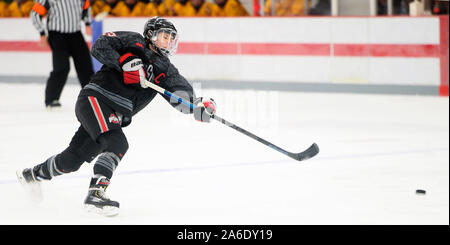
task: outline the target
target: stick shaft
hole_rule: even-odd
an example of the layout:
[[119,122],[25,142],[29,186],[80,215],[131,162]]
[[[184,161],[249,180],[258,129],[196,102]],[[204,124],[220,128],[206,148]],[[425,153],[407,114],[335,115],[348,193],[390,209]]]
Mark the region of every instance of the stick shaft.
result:
[[263,144],[270,147],[275,150],[281,153],[289,156],[289,152],[288,152],[281,148],[262,138],[238,126],[216,115],[211,116],[216,120],[229,127],[234,129],[239,132]]
[[178,102],[186,105],[189,106],[190,109],[194,109],[195,107],[193,104],[186,100],[166,90],[155,84],[148,81],[145,83],[151,88],[158,92],[167,96],[170,98],[176,99]]
[[[256,135],[220,117],[214,114],[212,118],[233,129],[259,142],[279,152],[292,158],[297,158],[292,156],[296,154],[294,154],[287,151]],[[170,98],[176,99],[179,103],[182,103],[188,106],[192,109],[196,108],[193,104],[186,100],[164,89],[153,83],[147,81],[147,85],[158,92],[167,96]]]

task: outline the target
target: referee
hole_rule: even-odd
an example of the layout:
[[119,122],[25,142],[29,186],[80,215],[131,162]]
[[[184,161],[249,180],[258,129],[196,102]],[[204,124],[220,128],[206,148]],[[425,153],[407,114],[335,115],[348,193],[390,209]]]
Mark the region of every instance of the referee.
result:
[[[35,0],[30,16],[33,24],[40,34],[40,46],[43,47],[49,45],[52,51],[52,60],[53,68],[47,81],[45,92],[45,104],[48,109],[58,108],[61,107],[59,99],[67,79],[70,69],[69,57],[73,58],[76,71],[79,81],[82,87],[89,83],[90,78],[94,74],[89,49],[81,32],[81,21],[85,22],[87,35],[91,35],[92,31],[90,27],[91,21],[91,10],[89,0]],[[46,25],[43,21],[43,17],[46,17]]]

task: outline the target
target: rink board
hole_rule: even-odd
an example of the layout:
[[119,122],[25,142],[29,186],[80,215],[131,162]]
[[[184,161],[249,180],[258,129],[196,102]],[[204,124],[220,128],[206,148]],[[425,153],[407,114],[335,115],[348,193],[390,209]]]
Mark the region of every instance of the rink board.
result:
[[[188,79],[206,83],[210,81],[243,82],[251,82],[257,84],[268,83],[276,86],[276,82],[285,83],[311,83],[349,86],[350,85],[385,86],[411,86],[432,88],[439,94],[445,95],[448,91],[448,54],[448,18],[440,17],[348,17],[342,18],[322,17],[304,18],[171,18],[180,33],[179,52],[171,60]],[[28,19],[0,19],[0,27],[9,28],[15,26],[11,33],[0,33],[0,64],[4,69],[0,71],[0,76],[47,76],[51,69],[51,57],[48,50],[35,47],[38,36]],[[141,32],[147,18],[108,18],[99,23],[104,32],[122,30]],[[30,68],[25,70],[10,60],[27,60]],[[75,74],[72,68],[70,76],[74,78]]]

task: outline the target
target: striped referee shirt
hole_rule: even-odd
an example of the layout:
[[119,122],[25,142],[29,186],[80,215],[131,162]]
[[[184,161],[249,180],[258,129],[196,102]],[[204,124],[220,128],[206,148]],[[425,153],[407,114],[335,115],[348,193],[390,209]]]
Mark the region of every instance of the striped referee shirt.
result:
[[[91,10],[89,0],[35,0],[35,2],[30,13],[30,17],[35,28],[40,32],[41,36],[45,34],[45,28],[49,31],[54,31],[62,33],[73,33],[81,30],[81,21],[83,20],[87,26],[91,24]],[[43,17],[47,17],[46,23],[46,27],[43,21]]]

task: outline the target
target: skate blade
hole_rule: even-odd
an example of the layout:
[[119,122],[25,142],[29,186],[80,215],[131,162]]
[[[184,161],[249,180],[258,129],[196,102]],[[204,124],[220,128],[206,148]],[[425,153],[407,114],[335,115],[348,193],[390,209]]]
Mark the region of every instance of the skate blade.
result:
[[27,183],[23,175],[22,174],[22,170],[17,170],[16,173],[18,179],[20,183],[25,190],[28,194],[28,195],[33,202],[39,203],[43,201],[43,196],[41,188],[39,183],[33,184]]
[[87,212],[99,214],[108,217],[113,217],[119,214],[119,208],[117,207],[110,206],[106,206],[102,208],[96,207],[95,205],[89,204],[84,204],[84,208]]

